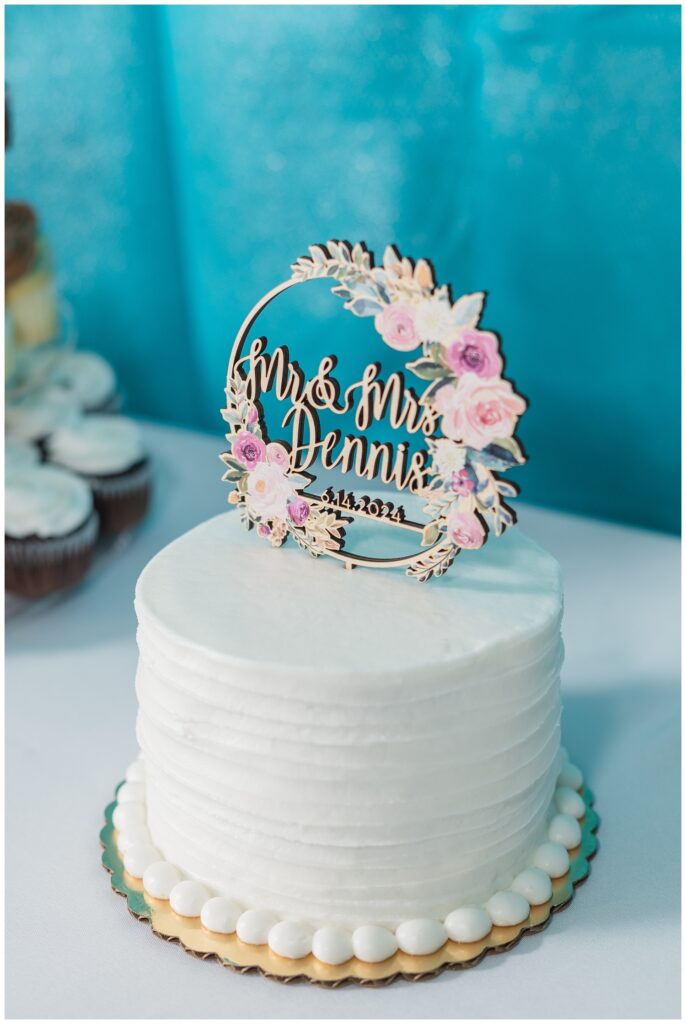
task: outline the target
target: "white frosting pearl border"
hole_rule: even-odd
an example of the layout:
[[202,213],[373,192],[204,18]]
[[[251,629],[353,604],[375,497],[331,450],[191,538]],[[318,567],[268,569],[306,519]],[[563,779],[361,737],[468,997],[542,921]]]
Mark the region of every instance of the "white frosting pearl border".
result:
[[127,767],[125,782],[120,786],[112,818],[118,848],[127,872],[134,878],[142,880],[145,892],[154,899],[167,900],[175,913],[185,918],[199,918],[204,928],[215,934],[235,934],[246,945],[267,945],[276,955],[296,961],[312,954],[324,964],[338,966],[354,958],[367,963],[380,963],[399,951],[416,957],[437,952],[449,939],[464,944],[484,939],[494,927],[518,926],[528,919],[530,908],[547,903],[552,898],[552,881],[566,875],[570,864],[569,851],[581,844],[580,820],[586,812],[585,802],[577,791],[583,784],[582,772],[568,760],[564,750],[565,763],[559,775],[548,828],[548,838],[534,852],[531,865],[515,876],[509,889],[494,893],[483,906],[464,906],[451,911],[444,920],[422,919],[403,921],[394,931],[381,925],[364,924],[352,930],[336,926],[316,927],[305,921],[282,919],[265,908],[245,908],[226,896],[212,894],[204,884],[184,877],[176,866],[164,860],[152,843],[147,824],[145,801],[145,762],[140,758]]

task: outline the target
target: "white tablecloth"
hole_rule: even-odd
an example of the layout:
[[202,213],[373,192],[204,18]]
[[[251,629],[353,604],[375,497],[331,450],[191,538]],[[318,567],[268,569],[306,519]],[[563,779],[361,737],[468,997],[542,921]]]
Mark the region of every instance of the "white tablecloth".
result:
[[519,505],[521,527],[561,560],[566,588],[564,695],[564,740],[596,793],[601,847],[590,876],[567,911],[555,917],[548,931],[525,940],[510,954],[487,959],[480,967],[423,983],[397,983],[388,989],[327,991],[303,985],[285,987],[255,976],[238,976],[161,941],[128,914],[123,900],[113,895],[101,864],[98,837],[104,808],[135,751],[135,619],[132,602],[135,580],[148,559],[175,536],[225,507],[226,491],[219,478],[221,439],[152,425],[145,427],[158,472],[153,514],[126,546],[107,555],[84,586],[61,600],[18,611],[8,621],[6,694],[7,724],[7,1016],[18,1018],[236,1018],[671,1017],[679,1014],[679,840],[678,541],[672,538]]

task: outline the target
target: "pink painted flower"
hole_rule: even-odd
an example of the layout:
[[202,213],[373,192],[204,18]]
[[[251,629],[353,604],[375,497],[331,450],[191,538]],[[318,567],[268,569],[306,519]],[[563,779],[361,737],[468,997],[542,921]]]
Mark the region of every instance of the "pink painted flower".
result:
[[310,507],[308,501],[302,497],[298,497],[294,500],[289,502],[287,507],[289,516],[295,525],[302,526],[307,519],[310,513]]
[[293,497],[293,489],[287,477],[279,466],[265,462],[258,462],[248,476],[247,489],[247,501],[250,508],[256,515],[264,519],[285,518],[287,514],[287,504]]
[[270,527],[264,523],[259,523],[256,528],[258,535],[263,538],[268,538],[271,533]]
[[403,303],[394,303],[383,308],[375,317],[375,326],[386,344],[399,351],[412,351],[422,342],[415,328],[413,307]]
[[275,442],[270,442],[266,448],[266,457],[268,462],[276,465],[283,469],[284,471],[288,469],[290,461],[289,454],[286,448],[282,445]]
[[248,410],[247,419],[247,424],[251,426],[255,424],[258,420],[258,414],[257,409],[254,405],[250,405]]
[[232,453],[235,458],[245,466],[248,470],[252,470],[257,464],[264,461],[266,457],[266,447],[263,441],[254,434],[248,431],[242,430],[237,435],[232,444]]
[[485,538],[485,531],[482,523],[478,516],[472,511],[460,511],[456,510],[447,518],[447,532],[451,541],[461,548],[470,549],[478,549],[483,545]]
[[457,376],[470,372],[482,378],[491,378],[499,376],[503,368],[503,362],[498,350],[498,339],[493,333],[480,331],[473,329],[467,329],[447,347],[445,354],[446,361]]
[[468,470],[464,468],[456,472],[453,472],[451,480],[451,490],[461,496],[467,496],[475,489],[475,482],[470,475]]
[[460,377],[456,384],[446,384],[438,390],[435,397],[435,405],[442,418],[442,430],[444,435],[475,449],[482,449],[497,439],[511,437],[515,430],[517,419],[526,409],[526,402],[513,391],[511,383],[500,378],[483,379],[471,372]]

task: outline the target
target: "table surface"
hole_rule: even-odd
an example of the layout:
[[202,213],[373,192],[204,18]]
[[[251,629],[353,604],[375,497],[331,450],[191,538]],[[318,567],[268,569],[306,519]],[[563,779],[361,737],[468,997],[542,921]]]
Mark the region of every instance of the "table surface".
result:
[[104,808],[127,763],[135,756],[135,619],[132,603],[135,579],[151,556],[177,535],[225,507],[226,493],[216,458],[222,439],[147,423],[144,427],[156,467],[156,492],[151,516],[129,541],[107,553],[84,585],[57,601],[11,610],[6,630],[6,915],[6,1014],[14,1018],[408,1018],[606,1018],[679,1016],[679,544],[675,538],[519,505],[521,528],[556,555],[563,568],[566,594],[565,635],[567,655],[563,672],[564,740],[596,793],[601,847],[588,881],[546,931],[528,938],[506,956],[490,958],[474,970],[447,974],[423,984],[401,982],[380,991],[350,987],[333,991],[302,985],[286,987],[256,976],[242,976],[187,956],[181,948],[162,942],[126,912],[125,901],[114,895],[100,861],[98,837]]

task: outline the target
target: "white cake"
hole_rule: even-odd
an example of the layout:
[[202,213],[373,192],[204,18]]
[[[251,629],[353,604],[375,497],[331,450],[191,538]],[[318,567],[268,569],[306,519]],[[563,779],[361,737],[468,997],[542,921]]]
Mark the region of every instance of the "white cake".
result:
[[248,534],[231,511],[202,524],[163,549],[142,572],[136,592],[140,657],[136,685],[140,707],[137,732],[144,759],[131,769],[114,816],[127,869],[181,913],[202,914],[213,930],[237,931],[244,941],[267,942],[284,955],[306,955],[313,947],[328,963],[352,948],[363,959],[379,959],[397,947],[425,953],[450,938],[465,941],[480,937],[494,924],[519,923],[531,904],[549,899],[550,879],[566,872],[567,849],[577,845],[584,801],[573,791],[582,781],[561,753],[559,675],[563,654],[560,632],[562,597],[559,568],[553,558],[515,529],[476,552],[463,552],[450,575],[419,588],[395,572],[343,571],[335,561],[306,559],[294,546],[275,551]]

